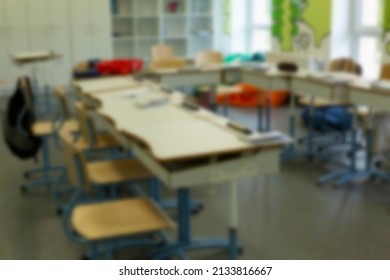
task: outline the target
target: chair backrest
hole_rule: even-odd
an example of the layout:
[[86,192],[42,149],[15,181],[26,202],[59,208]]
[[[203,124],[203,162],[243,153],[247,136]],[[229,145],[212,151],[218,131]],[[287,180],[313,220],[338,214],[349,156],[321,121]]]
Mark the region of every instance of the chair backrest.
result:
[[330,71],[333,72],[344,72],[359,75],[359,76],[363,74],[363,71],[361,65],[353,60],[348,58],[339,58],[331,61],[330,67]]
[[207,52],[202,52],[197,54],[195,58],[195,66],[199,67],[213,65],[218,64],[222,64],[223,62],[223,57],[222,53],[214,51],[205,51]]
[[76,143],[74,143],[73,138],[71,131],[65,128],[62,128],[59,133],[66,165],[68,173],[69,180],[73,186],[80,186],[84,188],[89,188],[91,184],[88,178],[87,173],[86,164],[84,156],[81,150],[78,148]]
[[390,80],[390,64],[384,64],[381,69],[380,79],[383,80]]
[[18,82],[20,83],[21,88],[23,91],[24,96],[26,100],[26,102],[29,108],[32,112],[35,112],[34,103],[34,95],[32,86],[28,77],[21,77]]
[[174,58],[174,54],[172,46],[161,44],[160,45],[156,45],[151,48],[152,58],[152,60],[169,59]]
[[67,120],[71,118],[71,115],[67,101],[64,89],[60,86],[55,86],[53,89],[54,91],[58,106],[61,116],[64,120]]
[[151,70],[170,69],[182,69],[187,67],[187,61],[184,59],[171,58],[169,59],[161,59],[152,61],[149,65],[149,67]]
[[95,123],[88,111],[83,104],[79,102],[75,102],[75,105],[77,117],[80,127],[82,137],[86,140],[91,148],[95,146],[96,144],[97,135],[97,131]]

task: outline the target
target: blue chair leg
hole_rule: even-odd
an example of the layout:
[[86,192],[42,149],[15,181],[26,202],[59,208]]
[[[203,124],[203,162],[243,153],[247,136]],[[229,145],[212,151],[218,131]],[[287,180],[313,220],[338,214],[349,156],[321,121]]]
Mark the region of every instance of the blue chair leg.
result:
[[[41,168],[25,172],[25,178],[29,180],[21,187],[23,192],[26,192],[28,190],[47,185],[53,185],[58,179],[58,175],[65,171],[65,167],[61,166],[52,166],[50,159],[49,138],[50,136],[42,137],[42,159],[43,163]],[[58,174],[54,174],[55,171]],[[39,178],[35,178],[36,175]]]

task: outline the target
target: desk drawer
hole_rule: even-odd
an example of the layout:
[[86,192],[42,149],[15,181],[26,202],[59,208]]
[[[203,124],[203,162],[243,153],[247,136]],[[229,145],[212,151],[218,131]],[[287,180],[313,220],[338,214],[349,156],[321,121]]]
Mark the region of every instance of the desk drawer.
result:
[[350,93],[350,99],[353,104],[358,105],[364,105],[368,106],[373,109],[377,110],[381,110],[388,111],[390,107],[389,105],[390,99],[390,95],[388,96],[380,94],[372,93],[369,92],[356,89],[352,89]]
[[293,79],[291,88],[295,95],[296,94],[306,96],[311,96],[321,98],[328,100],[332,100],[333,96],[333,91],[332,86],[319,83],[307,80]]
[[187,73],[173,74],[165,75],[161,76],[160,81],[163,84],[169,87],[175,88],[176,87],[184,87],[189,86],[187,87],[202,85],[208,86],[209,85],[217,85],[221,83],[221,72],[200,72],[198,73]]

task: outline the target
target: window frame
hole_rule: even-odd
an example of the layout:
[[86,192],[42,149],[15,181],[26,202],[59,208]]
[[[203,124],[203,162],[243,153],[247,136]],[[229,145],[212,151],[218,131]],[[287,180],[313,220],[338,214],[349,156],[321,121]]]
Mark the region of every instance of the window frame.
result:
[[[253,52],[256,50],[252,50],[253,40],[255,31],[266,31],[269,33],[270,37],[270,49],[263,52],[272,51],[272,24],[273,26],[272,20],[267,24],[256,24],[254,23],[253,12],[253,2],[259,0],[246,0],[246,17],[247,21],[246,23],[247,27],[246,38],[246,45],[245,45],[247,52]],[[272,0],[261,0],[264,1],[268,1],[271,9],[270,13],[272,14]]]
[[[380,21],[381,15],[378,15],[378,20],[379,22],[378,27],[363,26],[363,0],[355,0],[351,2],[351,9],[353,12],[351,19],[351,27],[352,35],[351,54],[356,61],[360,61],[360,56],[359,56],[361,49],[360,40],[365,37],[370,38],[374,38],[377,42],[377,56],[375,59],[379,67],[381,62],[380,40],[382,33],[382,29]],[[383,0],[378,0],[381,2],[379,4],[382,8]],[[381,8],[379,8],[379,12],[381,12]],[[364,75],[366,75],[366,71],[364,71]]]

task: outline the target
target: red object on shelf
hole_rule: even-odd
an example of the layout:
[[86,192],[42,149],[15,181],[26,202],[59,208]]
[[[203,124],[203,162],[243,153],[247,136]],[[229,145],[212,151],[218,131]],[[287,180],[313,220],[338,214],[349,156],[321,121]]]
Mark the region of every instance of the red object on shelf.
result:
[[103,75],[126,75],[133,74],[133,73],[141,71],[143,66],[143,61],[139,59],[114,59],[116,60],[111,60],[103,61],[99,62],[96,67],[99,73]]
[[176,11],[178,7],[178,2],[176,1],[172,1],[168,3],[167,6],[168,11],[172,13],[176,12]]
[[[244,83],[236,85],[241,88],[242,92],[240,93],[229,94],[227,98],[229,99],[227,101],[230,106],[243,107],[257,107],[261,105],[265,106],[267,99],[267,95],[266,91],[260,89],[254,86],[247,84]],[[286,91],[271,91],[270,94],[270,106],[273,107],[281,106],[287,102],[290,94]],[[226,96],[221,94],[222,95],[217,95],[217,101],[216,99],[218,105],[224,105],[226,101]]]

